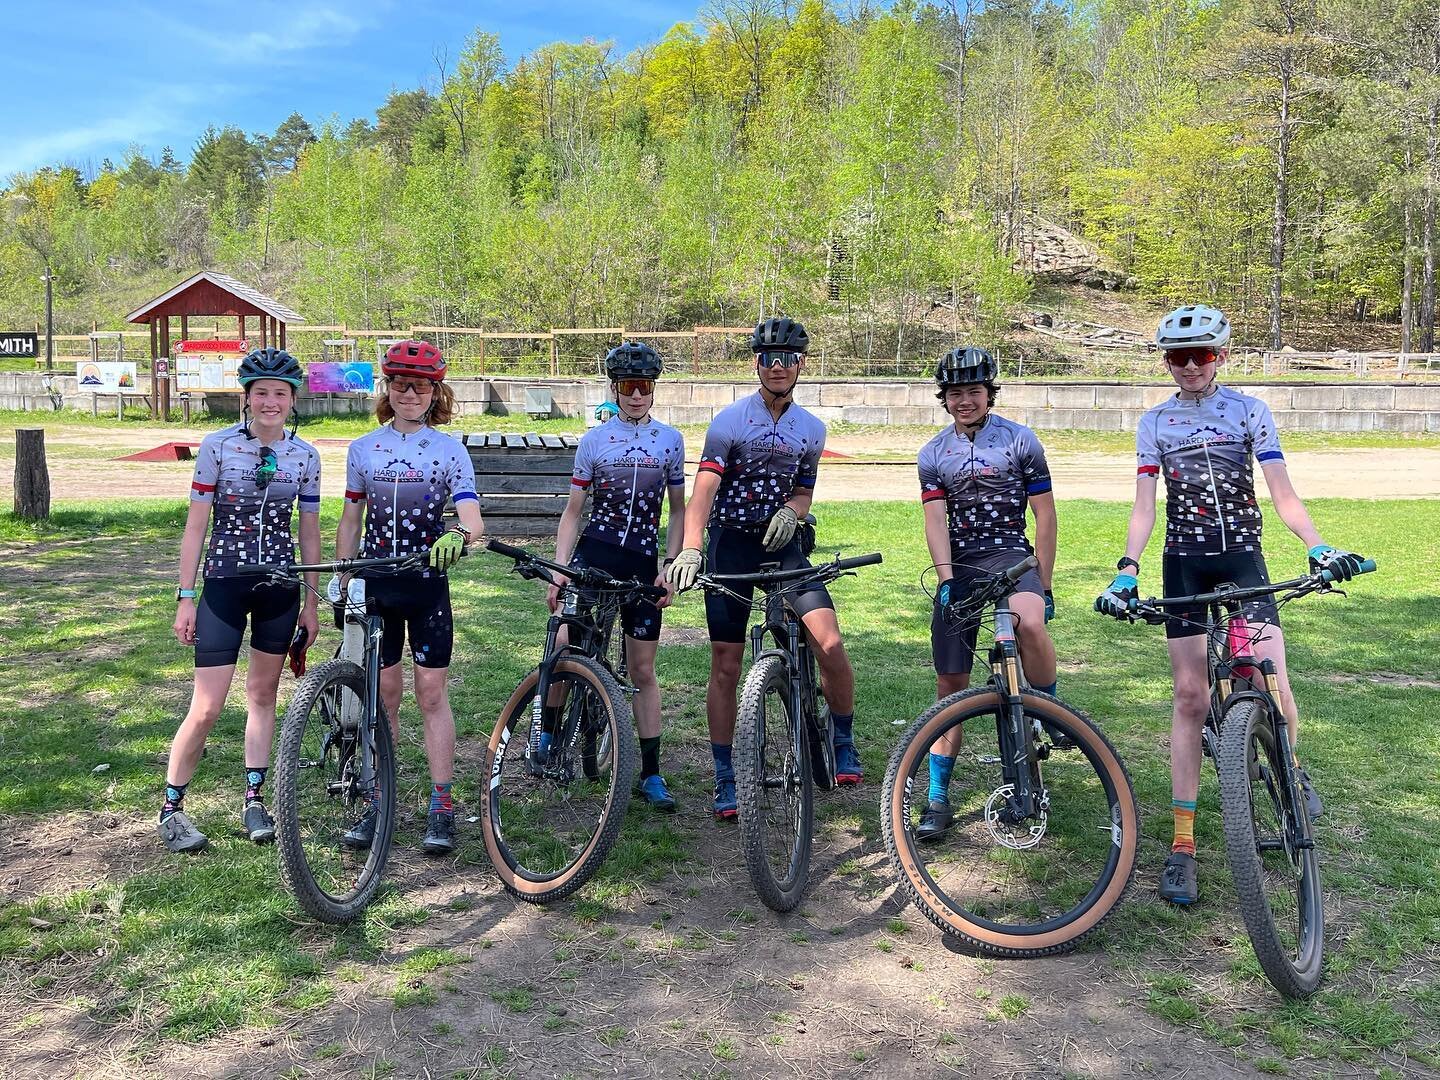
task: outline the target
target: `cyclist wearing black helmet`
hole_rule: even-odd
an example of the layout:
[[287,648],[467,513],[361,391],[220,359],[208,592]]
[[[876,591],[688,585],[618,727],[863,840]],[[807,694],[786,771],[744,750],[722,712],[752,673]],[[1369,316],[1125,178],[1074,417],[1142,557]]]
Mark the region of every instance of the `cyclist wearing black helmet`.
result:
[[[707,432],[699,470],[686,516],[684,548],[667,571],[667,579],[678,591],[690,587],[701,569],[701,536],[709,523],[709,566],[715,573],[751,573],[768,561],[789,569],[809,565],[800,546],[796,525],[809,511],[826,434],[823,422],[792,400],[810,341],[803,325],[787,318],[771,318],[758,324],[751,337],[760,389],[716,414]],[[714,812],[719,817],[734,817],[737,809],[731,751],[737,708],[736,696],[749,617],[748,606],[735,599],[711,593],[705,601],[713,661],[707,691],[707,711],[716,776]],[[853,743],[854,677],[828,590],[818,586],[794,596],[790,603],[804,623],[820,666],[822,686],[834,721],[837,783],[859,784],[864,775]]]
[[[1045,628],[1054,611],[1051,585],[1056,553],[1056,515],[1050,475],[1041,444],[1031,429],[990,412],[996,398],[998,369],[994,358],[982,348],[960,347],[945,354],[936,367],[937,396],[954,421],[921,449],[918,459],[927,546],[939,577],[930,631],[939,698],[968,688],[978,632],[978,619],[955,630],[945,619],[946,606],[964,598],[974,580],[1008,569],[1034,551],[1041,565],[1018,580],[1009,602],[1017,617],[1019,646],[1027,675],[1041,692],[1055,693],[1056,663],[1055,648]],[[958,736],[942,741],[930,755],[928,806],[916,831],[921,839],[939,838],[950,826],[952,818],[948,787],[960,741]],[[1036,519],[1036,543],[1033,549],[1026,535],[1026,506]],[[1062,748],[1072,744],[1055,739]]]
[[[294,563],[293,511],[299,500],[301,561],[312,562],[320,557],[320,460],[315,448],[284,430],[304,373],[296,360],[283,350],[268,348],[250,352],[239,366],[238,379],[244,390],[244,420],[204,437],[197,455],[188,517],[182,540],[174,632],[181,643],[195,647],[195,681],[191,705],[173,741],[168,759],[166,791],[157,831],[170,851],[197,852],[209,843],[183,810],[186,790],[229,691],[248,619],[251,650],[246,684],[247,716],[244,743],[246,789],[242,820],[248,837],[259,844],[274,839],[275,827],[261,797],[273,737],[278,680],[298,622],[310,642],[317,633],[317,602],[309,592],[302,607],[299,589],[235,573],[240,563]],[[197,573],[204,548],[203,587],[197,606]],[[208,548],[204,546],[206,527],[214,518]]]
[[[667,566],[679,552],[684,534],[684,444],[679,430],[651,418],[656,381],[664,366],[655,350],[643,342],[625,342],[608,352],[605,366],[619,412],[582,436],[576,453],[570,497],[557,529],[556,560],[600,569],[618,579],[636,579],[667,587],[658,565],[661,504],[668,498],[672,525],[667,534]],[[672,813],[677,806],[660,771],[661,714],[655,664],[663,609],[670,601],[668,596],[657,605],[644,600],[621,608],[621,625],[626,638],[626,665],[636,688],[633,704],[642,757],[640,794],[652,808]],[[563,579],[549,589],[550,610],[558,608]],[[591,499],[591,516],[582,535],[580,526],[587,497]]]

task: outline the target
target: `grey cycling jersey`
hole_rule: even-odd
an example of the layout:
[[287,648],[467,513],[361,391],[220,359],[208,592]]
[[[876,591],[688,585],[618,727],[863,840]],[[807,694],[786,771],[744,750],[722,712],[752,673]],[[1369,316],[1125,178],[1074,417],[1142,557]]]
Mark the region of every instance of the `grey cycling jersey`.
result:
[[[461,441],[427,426],[405,435],[386,425],[351,442],[347,455],[346,500],[367,503],[361,555],[365,557],[390,557],[426,552],[444,531],[442,516],[447,501],[477,500],[473,464]],[[421,575],[427,577],[434,573],[427,568]]]
[[1255,495],[1251,456],[1263,463],[1284,460],[1274,420],[1266,403],[1225,387],[1219,387],[1200,401],[1186,400],[1178,394],[1143,414],[1137,434],[1138,474],[1164,476],[1166,487],[1166,552],[1181,555],[1201,555],[1260,550],[1262,517]]
[[212,503],[212,529],[203,569],[204,578],[232,577],[241,563],[294,563],[294,542],[291,531],[292,510],[298,498],[301,511],[319,513],[320,491],[320,458],[314,447],[288,433],[269,446],[276,456],[276,470],[267,484],[256,482],[264,444],[246,433],[243,424],[235,424],[205,436],[198,451],[191,489],[191,501]]
[[707,431],[699,467],[722,476],[708,524],[751,530],[767,522],[797,487],[814,488],[826,435],[824,422],[792,401],[775,421],[758,391],[719,411]]
[[590,520],[582,535],[648,555],[658,555],[659,524],[662,505],[668,488],[684,486],[684,440],[677,429],[650,419],[638,424],[618,415],[583,435],[577,448],[572,477],[573,486],[590,491],[592,496]]
[[1026,509],[1029,496],[1051,492],[1052,484],[1044,451],[1033,430],[990,412],[973,440],[958,433],[953,425],[940,432],[922,448],[917,459],[923,502],[944,498],[953,559],[983,550],[1002,549],[1032,550],[1026,536]]

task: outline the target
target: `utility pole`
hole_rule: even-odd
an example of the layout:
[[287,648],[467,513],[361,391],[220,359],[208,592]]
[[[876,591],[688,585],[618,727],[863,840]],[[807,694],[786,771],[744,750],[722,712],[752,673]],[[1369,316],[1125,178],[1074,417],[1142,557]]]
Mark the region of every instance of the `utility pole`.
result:
[[47,260],[42,281],[43,279],[45,286],[46,330],[46,372],[53,372],[53,292],[52,287],[53,275]]

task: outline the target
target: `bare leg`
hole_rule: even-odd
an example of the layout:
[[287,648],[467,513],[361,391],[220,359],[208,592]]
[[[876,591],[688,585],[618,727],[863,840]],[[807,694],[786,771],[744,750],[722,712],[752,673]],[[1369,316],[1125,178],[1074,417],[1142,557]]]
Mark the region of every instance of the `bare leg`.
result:
[[228,692],[235,670],[234,664],[221,666],[196,668],[192,702],[172,742],[166,773],[167,783],[174,786],[182,786],[192,779],[203,752],[206,739],[218,718]]
[[244,763],[247,768],[266,768],[270,758],[276,722],[276,704],[278,685],[286,655],[265,653],[251,649],[246,681],[247,715],[244,744]]

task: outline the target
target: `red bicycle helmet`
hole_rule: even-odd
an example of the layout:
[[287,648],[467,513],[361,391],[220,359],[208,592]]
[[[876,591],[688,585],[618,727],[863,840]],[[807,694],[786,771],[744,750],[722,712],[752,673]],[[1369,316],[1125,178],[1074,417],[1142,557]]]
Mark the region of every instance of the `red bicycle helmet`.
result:
[[440,350],[428,342],[417,340],[407,340],[395,343],[387,351],[382,366],[382,372],[386,377],[411,376],[423,378],[438,382],[445,379],[446,363]]

